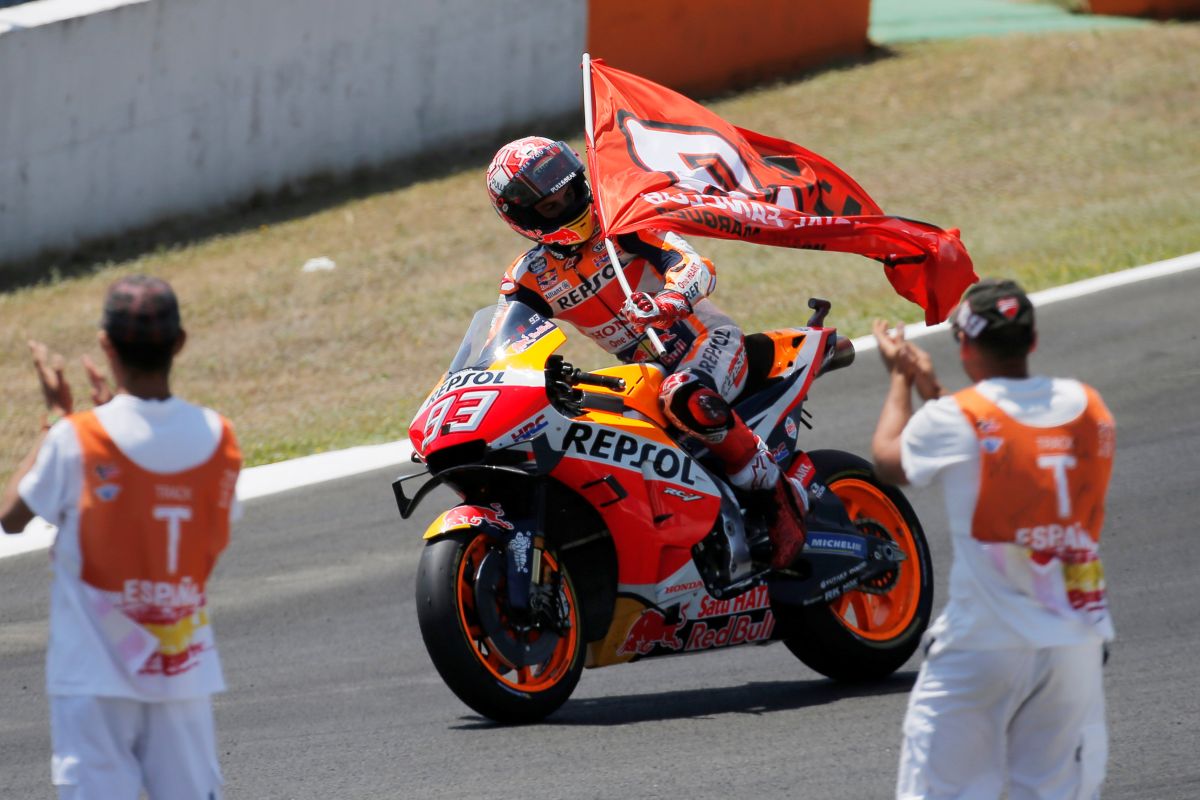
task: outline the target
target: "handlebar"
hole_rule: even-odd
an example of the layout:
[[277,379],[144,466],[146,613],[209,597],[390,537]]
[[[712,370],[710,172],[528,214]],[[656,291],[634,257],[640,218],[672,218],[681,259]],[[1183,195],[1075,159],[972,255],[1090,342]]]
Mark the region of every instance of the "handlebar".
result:
[[547,391],[552,403],[573,415],[581,414],[584,407],[593,407],[620,412],[624,407],[622,398],[605,395],[590,394],[574,387],[580,385],[588,385],[597,386],[617,392],[625,392],[625,381],[621,378],[585,372],[564,361],[562,355],[554,354],[549,357],[545,371]]
[[574,368],[570,375],[564,376],[567,383],[573,386],[582,384],[587,385],[599,386],[613,391],[624,392],[626,385],[624,379],[615,377],[586,372]]
[[546,370],[548,383],[562,383],[569,387],[580,385],[588,385],[597,386],[618,392],[625,392],[625,381],[621,378],[583,371],[564,361],[562,355],[554,354],[548,359]]

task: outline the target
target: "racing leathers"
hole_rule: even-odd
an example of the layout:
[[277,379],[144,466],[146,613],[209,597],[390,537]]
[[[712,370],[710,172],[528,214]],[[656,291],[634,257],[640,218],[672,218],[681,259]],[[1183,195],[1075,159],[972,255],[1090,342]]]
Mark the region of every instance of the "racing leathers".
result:
[[[729,406],[745,386],[748,369],[743,333],[736,323],[708,299],[716,284],[713,264],[700,256],[677,234],[643,230],[614,238],[614,245],[634,297],[627,302],[603,239],[599,235],[569,250],[539,244],[514,262],[501,281],[501,301],[520,301],[548,317],[565,320],[623,362],[656,361],[668,374],[661,387],[659,401],[665,416],[676,428],[701,441],[723,463],[731,483],[748,494],[767,517],[772,549],[772,568],[787,568],[803,547],[806,493],[782,474],[761,442]],[[658,356],[644,328],[656,327],[664,352]]]

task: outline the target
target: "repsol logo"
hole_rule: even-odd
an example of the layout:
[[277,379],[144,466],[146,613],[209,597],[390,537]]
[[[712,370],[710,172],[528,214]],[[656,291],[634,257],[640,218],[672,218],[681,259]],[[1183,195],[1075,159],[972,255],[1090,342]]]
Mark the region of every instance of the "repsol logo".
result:
[[450,376],[429,398],[423,406],[427,406],[435,400],[452,391],[467,386],[499,385],[505,382],[505,371],[463,371]]
[[728,328],[715,328],[711,333],[708,341],[702,351],[699,365],[701,369],[711,376],[715,377],[718,370],[721,353],[732,341]]
[[565,432],[562,447],[564,451],[612,462],[631,469],[640,470],[648,464],[659,479],[674,481],[689,486],[698,486],[695,469],[691,459],[681,452],[613,430],[573,422]]
[[607,283],[615,278],[615,269],[611,263],[607,263],[602,268],[592,275],[586,278],[574,289],[555,301],[559,310],[565,310],[573,307],[599,292]]

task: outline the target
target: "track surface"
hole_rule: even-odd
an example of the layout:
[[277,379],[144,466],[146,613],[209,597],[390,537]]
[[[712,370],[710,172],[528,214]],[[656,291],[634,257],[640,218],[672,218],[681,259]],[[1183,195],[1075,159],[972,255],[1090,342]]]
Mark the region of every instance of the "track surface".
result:
[[[471,713],[442,685],[423,649],[414,613],[413,584],[422,528],[448,498],[436,494],[408,524],[397,518],[385,471],[252,502],[210,589],[230,690],[215,701],[228,798],[689,797],[885,798],[891,795],[904,705],[918,664],[915,658],[889,681],[867,689],[839,687],[804,668],[781,644],[586,671],[573,699],[546,723],[521,729],[498,728]],[[1200,627],[1197,623],[1200,415],[1200,343],[1194,318],[1200,270],[1043,308],[1039,313],[1042,345],[1033,363],[1038,372],[1079,376],[1100,389],[1118,419],[1118,452],[1103,549],[1119,637],[1106,673],[1112,748],[1105,798],[1195,798],[1200,796]],[[48,580],[45,552],[0,560],[0,798],[49,798],[49,745],[42,671]],[[865,452],[882,397],[885,377],[874,353],[864,353],[857,365],[818,381],[811,404],[816,426],[803,444]],[[934,549],[940,609],[950,556],[939,493],[909,492]],[[947,334],[925,339],[950,389],[964,385]]]

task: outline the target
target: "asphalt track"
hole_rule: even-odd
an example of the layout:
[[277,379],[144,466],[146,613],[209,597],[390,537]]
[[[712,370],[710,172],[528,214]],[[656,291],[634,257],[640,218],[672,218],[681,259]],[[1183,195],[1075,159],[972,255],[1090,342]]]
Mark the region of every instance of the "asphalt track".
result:
[[[211,586],[213,613],[231,689],[215,701],[228,798],[455,798],[484,796],[538,798],[884,798],[891,795],[903,707],[918,664],[915,659],[881,686],[847,689],[825,680],[800,665],[781,644],[586,671],[574,698],[545,723],[518,729],[497,727],[471,713],[443,686],[424,653],[413,609],[413,581],[421,531],[446,497],[435,495],[408,524],[398,519],[388,488],[389,470],[252,501]],[[1195,798],[1200,796],[1200,711],[1196,520],[1200,518],[1197,478],[1200,420],[1195,404],[1200,377],[1195,305],[1200,293],[1200,269],[1045,307],[1039,311],[1042,343],[1033,365],[1040,372],[1074,375],[1099,387],[1118,419],[1118,452],[1103,548],[1119,637],[1107,670],[1111,750],[1106,798]],[[0,799],[53,798],[48,779],[49,747],[42,673],[48,578],[44,551],[0,560]],[[817,381],[810,406],[816,423],[805,444],[865,452],[882,397],[884,378],[875,353],[865,353],[857,365]],[[934,549],[939,590],[945,583],[949,552],[939,494],[934,490],[910,493]],[[947,335],[923,338],[951,389],[963,385]]]

